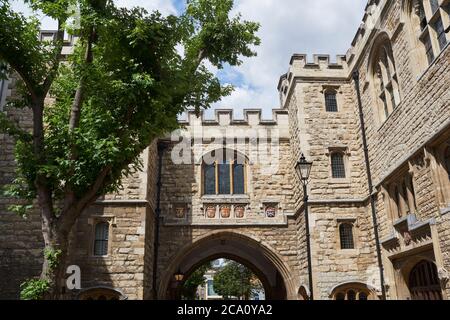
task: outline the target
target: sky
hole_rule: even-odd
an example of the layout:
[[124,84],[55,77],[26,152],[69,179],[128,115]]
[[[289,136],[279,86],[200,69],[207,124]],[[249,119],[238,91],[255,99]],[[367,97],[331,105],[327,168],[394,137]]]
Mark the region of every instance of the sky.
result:
[[[245,59],[243,65],[236,67],[227,66],[222,71],[211,69],[224,84],[231,84],[235,86],[235,90],[231,96],[225,98],[213,107],[217,108],[235,109],[235,118],[241,118],[243,109],[263,108],[263,118],[271,119],[272,109],[280,107],[277,90],[278,78],[288,70],[290,58],[294,53],[306,53],[312,61],[312,54],[330,54],[333,61],[336,54],[345,54],[361,22],[367,0],[236,0],[232,15],[240,12],[245,20],[258,21],[261,25],[258,35],[261,39],[261,45],[255,49],[259,56]],[[164,14],[176,14],[184,9],[185,0],[115,0],[117,5],[128,7],[139,6],[144,7],[150,11],[157,9]],[[28,10],[21,0],[12,0],[13,6],[16,10],[29,14]],[[42,29],[55,29],[55,24],[50,20],[42,18]],[[206,112],[207,117],[212,117],[213,111]]]

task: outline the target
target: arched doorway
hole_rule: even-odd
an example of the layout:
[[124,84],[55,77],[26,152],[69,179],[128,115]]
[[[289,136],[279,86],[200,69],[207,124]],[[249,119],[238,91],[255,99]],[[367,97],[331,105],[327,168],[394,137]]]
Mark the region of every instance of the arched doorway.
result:
[[236,261],[228,259],[222,258],[210,261],[201,266],[192,273],[183,278],[182,291],[182,300],[265,300],[265,289],[259,277],[248,267]]
[[443,300],[439,277],[437,267],[432,261],[423,260],[416,265],[411,271],[409,277],[409,288],[411,295],[411,300]]
[[183,279],[187,279],[194,271],[207,262],[221,258],[229,259],[238,262],[243,265],[252,270],[262,283],[267,299],[274,300],[295,299],[297,293],[294,287],[292,279],[292,273],[275,251],[258,241],[244,235],[233,232],[218,232],[211,232],[210,234],[181,249],[179,254],[171,260],[172,262],[162,275],[159,287],[159,299],[179,299],[183,282],[176,281],[175,274],[183,274]]
[[86,289],[80,292],[78,296],[78,300],[126,300],[126,297],[119,291],[111,288],[105,287],[96,287],[92,288]]

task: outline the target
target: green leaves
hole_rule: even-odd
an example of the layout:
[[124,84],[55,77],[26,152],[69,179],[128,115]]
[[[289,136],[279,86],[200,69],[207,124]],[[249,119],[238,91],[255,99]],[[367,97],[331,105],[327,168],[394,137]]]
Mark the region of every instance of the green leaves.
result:
[[214,290],[226,299],[234,297],[245,297],[248,299],[255,290],[260,289],[259,281],[252,271],[245,266],[234,261],[228,261],[228,263],[214,275]]
[[30,279],[32,280],[28,280],[21,284],[20,289],[21,287],[20,298],[22,300],[39,300],[43,299],[44,295],[48,292],[50,288],[50,284],[47,280],[37,279]]
[[61,250],[56,250],[52,248],[48,247],[47,246],[44,250],[44,256],[47,261],[48,261],[49,267],[49,271],[51,272],[56,269],[59,263],[59,260],[61,256],[62,252]]
[[186,13],[186,21],[189,21],[191,33],[187,41],[187,48],[188,55],[195,59],[202,50],[205,56],[211,63],[221,69],[225,61],[233,66],[242,64],[240,56],[249,57],[257,55],[252,49],[252,46],[256,46],[260,44],[260,39],[255,35],[259,28],[259,24],[254,22],[242,21],[240,15],[230,19],[230,13],[233,6],[233,0],[189,0]]
[[[27,0],[31,7],[64,24],[70,13],[66,9],[72,6],[80,8],[79,29],[75,30],[80,39],[66,64],[59,65],[61,41],[41,43],[37,36],[40,26],[36,19],[27,19],[18,13],[13,12],[7,1],[0,0],[0,18],[2,25],[0,32],[0,58],[22,77],[21,95],[10,107],[30,107],[35,101],[42,102],[48,92],[45,84],[50,83],[51,105],[45,106],[42,119],[43,135],[42,151],[35,151],[36,143],[28,133],[23,132],[3,115],[0,116],[0,129],[17,138],[16,157],[18,165],[17,178],[9,188],[9,196],[27,200],[24,205],[10,208],[23,215],[36,193],[36,182],[45,183],[45,189],[50,190],[53,204],[73,195],[76,201],[83,198],[95,186],[95,196],[120,189],[122,177],[142,167],[138,156],[154,139],[180,127],[176,117],[188,108],[205,109],[232,92],[232,86],[222,86],[220,82],[203,64],[206,59],[219,68],[225,63],[232,65],[240,64],[242,56],[250,57],[256,54],[251,48],[260,43],[256,33],[259,27],[257,23],[242,21],[240,16],[230,17],[233,0],[190,0],[185,14],[178,16],[163,16],[157,12],[150,13],[138,8],[130,9],[116,8],[111,0]],[[74,97],[81,84],[83,88],[80,118],[73,130],[69,126]],[[98,176],[108,168],[105,178],[100,185],[96,184]],[[92,59],[86,59],[88,43],[92,43]]]
[[65,21],[69,16],[69,15],[73,13],[69,11],[70,6],[76,5],[77,0],[25,0],[25,2],[30,4],[31,8],[36,11],[36,10],[40,10],[46,15],[56,20],[61,20]]

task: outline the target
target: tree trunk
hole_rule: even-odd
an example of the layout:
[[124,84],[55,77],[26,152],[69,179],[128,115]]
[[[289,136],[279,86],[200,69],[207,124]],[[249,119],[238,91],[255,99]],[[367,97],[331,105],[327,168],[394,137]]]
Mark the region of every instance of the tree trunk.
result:
[[47,229],[46,230],[43,222],[43,232],[45,244],[44,255],[44,259],[41,276],[41,280],[46,280],[50,285],[50,289],[47,295],[44,296],[44,299],[53,300],[57,300],[62,299],[65,291],[65,273],[68,255],[68,239],[69,235],[58,230],[53,226]]

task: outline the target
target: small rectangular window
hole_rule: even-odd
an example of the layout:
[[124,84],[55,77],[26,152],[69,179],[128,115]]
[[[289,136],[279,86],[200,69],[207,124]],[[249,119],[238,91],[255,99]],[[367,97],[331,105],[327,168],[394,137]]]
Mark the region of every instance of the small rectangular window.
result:
[[339,227],[340,239],[341,249],[343,250],[347,250],[354,249],[355,247],[354,242],[353,231],[353,227],[352,223],[342,223]]
[[105,222],[101,222],[96,224],[95,229],[94,253],[95,256],[104,256],[108,255],[108,251],[109,229],[109,223]]
[[332,92],[327,92],[325,93],[326,111],[329,112],[338,112],[338,107],[337,102],[336,93]]
[[344,157],[342,153],[333,153],[331,156],[332,176],[333,178],[338,179],[346,178],[345,165],[344,161]]

